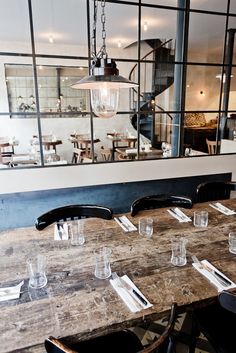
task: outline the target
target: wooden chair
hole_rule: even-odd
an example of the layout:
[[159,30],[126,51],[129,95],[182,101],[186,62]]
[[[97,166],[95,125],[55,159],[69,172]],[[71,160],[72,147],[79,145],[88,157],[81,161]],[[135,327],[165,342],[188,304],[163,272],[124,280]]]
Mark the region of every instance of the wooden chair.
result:
[[51,224],[55,222],[77,219],[95,217],[109,220],[112,219],[113,211],[109,208],[101,206],[95,205],[67,205],[69,206],[58,207],[60,208],[53,209],[43,214],[36,219],[35,224],[36,229],[42,230]]
[[211,141],[206,138],[206,141],[208,149],[208,153],[211,155],[216,154],[217,150],[217,146],[216,141]]
[[89,353],[95,352],[110,353],[152,353],[156,352],[163,353],[175,353],[175,346],[174,341],[172,337],[172,333],[175,325],[177,305],[173,304],[171,308],[171,313],[169,321],[164,331],[157,340],[145,347],[144,347],[139,339],[132,331],[128,330],[123,330],[119,331],[109,334],[85,341],[83,341],[73,344],[69,347],[63,344],[61,340],[58,340],[52,337],[45,340],[45,347],[47,353]]
[[193,203],[191,199],[183,196],[162,194],[158,195],[153,195],[147,196],[137,199],[132,203],[131,208],[131,216],[135,216],[139,211],[143,210],[174,206],[177,207],[192,208]]
[[226,182],[214,181],[212,182],[207,182],[199,184],[197,187],[195,195],[195,202],[203,202],[221,200],[230,198],[231,191],[236,190],[236,182]]
[[193,316],[193,327],[192,336],[193,338],[192,345],[190,348],[189,353],[194,353],[196,345],[197,338],[201,332],[203,333],[210,343],[216,353],[235,353],[236,351],[235,329],[236,325],[236,293],[224,291],[219,294],[217,302],[206,307],[194,310],[192,314]]
[[110,149],[104,149],[104,148],[102,145],[100,151],[102,158],[102,160],[105,161],[111,161],[112,159],[112,150]]
[[81,163],[84,155],[85,155],[85,151],[84,149],[76,148],[74,146],[73,150],[72,159],[71,163],[76,164]]

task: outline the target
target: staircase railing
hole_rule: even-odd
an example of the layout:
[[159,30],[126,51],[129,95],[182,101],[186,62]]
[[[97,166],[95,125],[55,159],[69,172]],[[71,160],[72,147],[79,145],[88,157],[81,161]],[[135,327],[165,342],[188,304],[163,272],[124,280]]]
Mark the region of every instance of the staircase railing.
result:
[[[166,46],[169,43],[173,41],[173,39],[169,39],[167,40],[156,47],[154,48],[143,56],[141,59],[141,61],[146,59],[148,56],[157,51],[161,48]],[[156,108],[157,108],[162,112],[166,114],[172,120],[173,118],[171,114],[167,112],[166,111],[164,108],[159,105],[155,103],[154,103]],[[131,70],[129,74],[129,80],[131,80],[132,76],[132,75],[134,72],[134,71],[138,65],[137,63],[136,63]],[[135,89],[137,88],[134,88],[132,89],[134,93],[138,94],[138,91]],[[139,98],[143,98],[143,94],[140,93]],[[148,101],[147,103],[149,103]]]

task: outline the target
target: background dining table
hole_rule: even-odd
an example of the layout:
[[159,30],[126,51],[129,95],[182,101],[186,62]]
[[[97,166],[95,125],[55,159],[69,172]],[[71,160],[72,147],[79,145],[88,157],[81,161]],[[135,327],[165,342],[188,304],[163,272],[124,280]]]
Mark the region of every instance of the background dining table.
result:
[[[0,288],[19,283],[23,278],[25,282],[19,299],[0,302],[1,317],[0,324],[0,353],[16,352],[35,353],[44,352],[44,339],[51,335],[64,338],[66,342],[83,339],[158,319],[166,315],[169,311],[172,302],[177,302],[180,312],[215,301],[217,297],[217,289],[193,267],[190,252],[196,255],[200,260],[206,259],[236,283],[235,261],[236,256],[228,251],[228,233],[236,230],[236,215],[227,216],[210,207],[209,203],[195,204],[192,209],[181,209],[192,218],[195,209],[209,210],[209,225],[206,229],[195,228],[192,222],[181,223],[170,215],[166,208],[144,211],[132,218],[127,212],[126,216],[137,226],[140,217],[151,216],[154,221],[154,232],[151,238],[143,237],[136,231],[125,233],[114,220],[103,220],[94,218],[86,219],[85,224],[86,242],[81,246],[73,246],[66,240],[58,241],[54,240],[54,225],[50,226],[42,231],[37,231],[34,227],[14,229],[0,232]],[[121,275],[127,274],[135,284],[154,306],[136,313],[130,311],[110,284],[109,279],[101,280],[94,277],[94,250],[101,246],[111,247],[111,269]],[[28,276],[26,268],[26,258],[38,253],[45,255],[47,260],[47,286],[37,291],[28,288]],[[171,264],[171,240],[174,236],[187,238],[187,264],[182,267],[176,267]],[[236,210],[236,199],[220,201],[227,206]]]

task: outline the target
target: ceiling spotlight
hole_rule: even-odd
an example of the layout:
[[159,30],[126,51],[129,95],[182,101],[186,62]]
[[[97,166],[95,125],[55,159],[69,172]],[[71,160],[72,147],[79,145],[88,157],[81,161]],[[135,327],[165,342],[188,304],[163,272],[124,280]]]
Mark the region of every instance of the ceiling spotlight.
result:
[[122,44],[120,40],[119,40],[117,44],[118,48],[121,48]]
[[50,43],[54,43],[54,39],[52,35],[49,36],[49,41]]
[[145,21],[143,26],[143,30],[146,31],[147,31],[148,27],[148,23]]
[[[94,21],[93,26],[92,49],[92,60],[90,70],[90,75],[83,78],[79,81],[71,86],[72,88],[79,89],[90,89],[91,103],[92,109],[96,116],[104,118],[112,117],[117,113],[119,98],[119,88],[130,88],[138,86],[138,84],[127,79],[119,75],[119,71],[114,60],[109,58],[106,49],[106,45],[105,38],[106,40],[105,21],[106,18],[105,13],[105,0],[98,2],[97,0],[93,0],[94,6],[93,4],[94,13],[93,17]],[[102,10],[101,18],[102,30],[102,46],[97,53],[96,47],[97,37],[96,39],[97,17],[97,11],[99,2]]]

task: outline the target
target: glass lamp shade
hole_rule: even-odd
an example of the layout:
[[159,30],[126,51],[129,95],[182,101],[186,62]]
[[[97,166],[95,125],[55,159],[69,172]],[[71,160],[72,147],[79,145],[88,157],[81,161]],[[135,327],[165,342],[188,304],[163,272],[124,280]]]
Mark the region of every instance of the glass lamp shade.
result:
[[138,84],[129,80],[124,77],[119,75],[119,70],[117,69],[115,61],[112,59],[106,58],[100,59],[96,58],[96,60],[91,70],[91,75],[85,77],[71,86],[72,88],[79,89],[89,89],[91,96],[91,103],[93,111],[98,117],[108,118],[114,116],[118,110],[119,94],[119,88],[128,88],[137,87]]
[[119,88],[109,88],[109,84],[105,82],[104,82],[100,84],[100,88],[90,90],[91,94],[91,103],[94,114],[99,117],[104,118],[110,118],[114,116],[117,112],[118,108],[119,96]]

